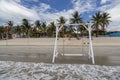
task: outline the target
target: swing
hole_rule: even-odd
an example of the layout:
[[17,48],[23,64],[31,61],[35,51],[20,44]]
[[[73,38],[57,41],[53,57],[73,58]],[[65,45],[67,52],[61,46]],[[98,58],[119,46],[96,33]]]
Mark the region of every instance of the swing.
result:
[[[83,25],[88,32],[89,34],[89,49],[88,56],[89,54],[89,59],[91,59],[93,65],[94,64],[95,64],[94,56],[92,43],[91,36],[91,23],[85,23],[87,24],[82,23],[78,24],[65,24],[61,26],[60,27],[59,29],[57,25],[56,28],[56,35],[54,47],[53,57],[52,62],[53,64],[55,62],[55,58],[57,58],[59,53],[58,50],[58,43],[57,38],[58,40],[58,34],[61,29],[66,25],[68,26],[69,25]],[[86,56],[83,54],[64,54],[64,56]],[[64,37],[63,39],[63,54],[64,52]],[[88,27],[84,26],[87,25],[88,25]]]
[[[81,48],[82,54],[78,53],[79,54],[71,54],[65,53],[65,52],[64,48],[65,50],[64,44],[65,40],[64,39],[64,26],[63,29],[63,42],[62,49],[63,47],[62,52],[62,54],[60,55],[65,56],[85,56],[85,54],[83,50],[84,45],[83,40],[82,38],[82,43]],[[81,32],[78,32],[78,27],[77,29],[78,26],[79,25],[75,26],[75,29],[74,33],[76,30],[76,34],[79,35],[77,34]],[[76,36],[78,40],[79,40],[79,36],[77,36]]]

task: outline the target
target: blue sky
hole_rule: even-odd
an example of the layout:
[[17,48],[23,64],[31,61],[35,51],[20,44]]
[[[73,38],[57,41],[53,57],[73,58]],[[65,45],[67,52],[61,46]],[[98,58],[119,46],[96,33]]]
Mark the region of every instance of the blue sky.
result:
[[32,24],[35,20],[40,20],[42,22],[46,21],[48,23],[52,21],[56,21],[60,16],[64,16],[67,20],[67,23],[69,23],[69,19],[71,18],[74,11],[78,11],[81,15],[85,23],[86,22],[90,20],[92,15],[96,13],[98,11],[104,12],[108,12],[110,14],[112,22],[110,24],[107,29],[108,30],[119,30],[120,32],[120,9],[119,11],[120,5],[120,0],[0,0],[0,25],[6,25],[6,23],[10,20],[14,22],[14,24],[21,24],[21,20],[24,18],[26,18],[31,21]]

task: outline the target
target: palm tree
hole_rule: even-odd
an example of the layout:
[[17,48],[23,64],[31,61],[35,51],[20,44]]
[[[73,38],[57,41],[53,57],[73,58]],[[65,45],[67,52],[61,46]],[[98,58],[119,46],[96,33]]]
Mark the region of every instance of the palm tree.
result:
[[81,23],[82,21],[82,19],[79,14],[78,11],[75,11],[73,15],[72,13],[72,17],[74,17],[70,19],[70,23]]
[[13,21],[8,21],[8,35],[7,33],[8,37],[8,38],[12,38],[13,30]]
[[[80,25],[80,28],[79,26],[78,31],[82,32],[81,33],[81,37],[83,37],[85,32],[87,32],[86,28],[82,25]],[[89,27],[87,25],[84,26]]]
[[36,20],[35,23],[35,27],[39,29],[41,29],[41,24],[39,20]]
[[13,22],[14,21],[8,21],[9,31],[12,32]]
[[52,23],[51,21],[50,25],[49,25],[47,30],[48,34],[52,35],[54,38],[55,29],[56,31],[56,27],[53,21]]
[[31,27],[30,24],[27,19],[23,19],[22,22],[22,26],[28,38],[30,36],[29,33],[30,35],[30,31]]
[[40,37],[40,33],[42,29],[41,26],[41,24],[39,20],[36,20],[35,23],[34,31],[36,34],[36,38],[38,33],[39,34],[38,37]]
[[66,19],[62,16],[60,16],[58,20],[57,19],[59,26],[60,24],[60,26],[65,24],[66,23]]
[[22,25],[24,24],[20,25],[22,34],[22,37],[26,37],[26,27],[24,26]]
[[[61,15],[57,21],[59,25],[59,27],[65,24],[66,23],[66,19],[62,16]],[[66,27],[65,29],[66,25],[65,27],[64,25],[61,31],[63,35],[62,35],[63,37],[66,30]],[[58,36],[62,36],[60,35],[62,34],[58,35]]]
[[4,33],[5,31],[3,26],[0,26],[0,39],[3,39],[4,37]]
[[104,12],[102,15],[102,28],[104,32],[104,36],[105,34],[105,28],[109,25],[110,21],[109,19],[111,18],[108,13]]
[[[77,23],[78,24],[78,23],[84,22],[82,21],[82,17],[79,15],[78,11],[75,11],[74,14],[72,14],[72,18],[70,19],[70,23],[74,24]],[[77,39],[79,39],[79,36],[77,32]],[[79,26],[80,28],[81,26]],[[78,32],[78,31],[77,31]]]
[[93,27],[96,31],[96,37],[98,37],[99,31],[99,27],[102,26],[102,16],[100,12],[97,12],[97,14],[96,12],[94,16],[93,14],[91,21],[92,19],[93,25],[92,24]]
[[41,26],[43,33],[44,36],[46,36],[47,31],[47,27],[46,22],[43,22]]
[[16,32],[19,36],[20,38],[21,36],[22,30],[21,26],[17,25],[15,28],[15,34]]

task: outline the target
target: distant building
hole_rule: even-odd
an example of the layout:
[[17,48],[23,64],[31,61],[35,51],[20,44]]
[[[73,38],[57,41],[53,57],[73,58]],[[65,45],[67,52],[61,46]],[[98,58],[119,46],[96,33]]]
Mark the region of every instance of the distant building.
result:
[[95,35],[98,31],[98,35],[104,35],[104,34],[106,31],[100,29],[98,30],[92,30],[92,34]]

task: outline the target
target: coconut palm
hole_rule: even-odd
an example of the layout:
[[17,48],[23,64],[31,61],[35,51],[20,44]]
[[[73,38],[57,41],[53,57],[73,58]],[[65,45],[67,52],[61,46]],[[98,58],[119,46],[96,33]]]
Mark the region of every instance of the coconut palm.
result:
[[42,30],[40,21],[38,20],[35,21],[35,26],[34,26],[33,31],[34,33],[35,31],[36,35],[37,38],[37,34],[39,34],[38,37],[40,36],[41,29]]
[[102,14],[102,28],[104,32],[104,36],[105,35],[105,31],[107,30],[105,30],[108,25],[109,25],[110,21],[109,19],[112,18],[108,15],[111,15],[106,12],[103,13]]
[[91,21],[92,19],[93,25],[92,24],[93,27],[96,31],[96,37],[98,37],[99,31],[100,26],[102,26],[102,14],[99,12],[97,12],[97,14],[96,12],[94,16],[93,14]]
[[13,30],[13,21],[8,21],[7,25],[8,23],[8,34],[11,34],[7,36],[9,37],[7,38],[12,38]]
[[42,30],[44,36],[46,36],[47,31],[47,27],[46,22],[43,22],[41,26]]
[[9,27],[13,26],[13,21],[8,21],[8,26],[11,26]]
[[[57,21],[59,25],[59,27],[65,24],[66,23],[66,19],[62,16],[61,15]],[[63,26],[63,27],[60,32],[62,32],[63,35],[61,36],[64,36],[64,34],[66,31],[66,26]],[[62,34],[58,35],[59,36]]]
[[20,25],[21,29],[22,37],[26,37],[26,27],[22,25]]
[[31,27],[30,24],[27,19],[23,19],[22,22],[22,27],[24,30],[27,36],[28,38],[29,36]]
[[[82,38],[87,31],[86,28],[82,25],[80,25],[80,28],[79,26],[78,31],[82,32],[81,33],[81,36]],[[84,26],[89,27],[87,25]]]
[[62,16],[61,15],[57,21],[60,26],[65,24],[66,23],[66,19]]
[[53,21],[52,23],[51,21],[50,25],[49,25],[47,30],[48,34],[52,35],[53,37],[56,29],[55,27],[56,27]]
[[[81,23],[82,22],[82,17],[79,15],[78,11],[75,11],[74,14],[72,14],[72,18],[70,19],[70,23],[75,24],[76,23],[78,24],[78,23]],[[79,36],[77,32],[77,39],[79,39]],[[79,26],[79,29],[81,26]],[[77,31],[78,32],[78,31]]]
[[36,20],[35,23],[35,27],[39,29],[41,29],[41,24],[39,20]]
[[70,19],[70,23],[81,23],[82,21],[82,19],[78,12],[79,11],[75,11],[73,15],[72,13],[72,18]]
[[9,31],[12,32],[13,22],[14,21],[8,21]]
[[4,33],[5,31],[3,26],[0,26],[0,39],[3,39],[4,37]]
[[22,30],[21,26],[17,25],[15,28],[15,33],[19,35],[20,38],[21,36]]

